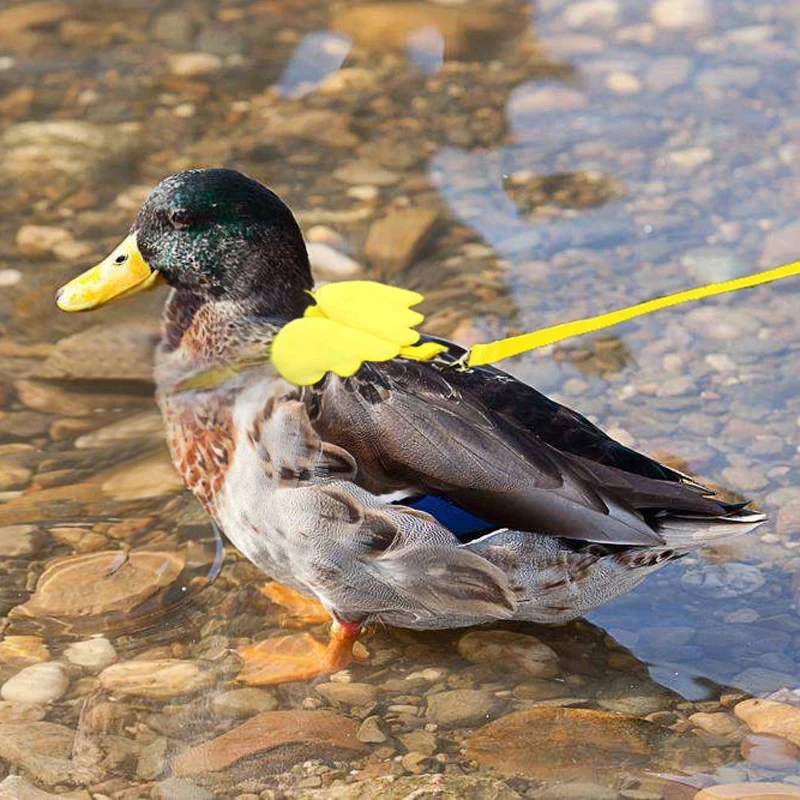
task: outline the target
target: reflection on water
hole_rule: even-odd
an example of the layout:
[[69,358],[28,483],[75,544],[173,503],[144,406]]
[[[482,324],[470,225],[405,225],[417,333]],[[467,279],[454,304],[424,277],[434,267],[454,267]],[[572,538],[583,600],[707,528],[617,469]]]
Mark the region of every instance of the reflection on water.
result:
[[[263,591],[266,579],[221,540],[171,472],[151,398],[150,362],[161,295],[77,319],[54,312],[52,288],[118,240],[151,184],[186,165],[224,164],[252,173],[286,197],[303,223],[320,279],[373,275],[425,291],[429,330],[466,342],[594,313],[699,282],[725,279],[797,257],[799,16],[790,0],[717,6],[704,0],[542,2],[537,9],[514,1],[339,3],[257,0],[178,7],[157,1],[83,4],[45,0],[0,8],[0,544],[0,777],[11,797],[24,796],[28,782],[54,793],[81,788],[108,797],[406,797],[420,791],[460,797],[690,797],[708,783],[798,781],[800,620],[797,615],[799,498],[797,342],[793,284],[750,291],[521,359],[513,367],[524,379],[595,419],[617,438],[754,499],[773,519],[757,533],[671,565],[588,620],[553,628],[523,626],[423,634],[375,629],[365,639],[369,660],[327,680],[268,689],[239,683],[236,648],[298,622]],[[781,706],[759,705],[746,697],[774,695]]]

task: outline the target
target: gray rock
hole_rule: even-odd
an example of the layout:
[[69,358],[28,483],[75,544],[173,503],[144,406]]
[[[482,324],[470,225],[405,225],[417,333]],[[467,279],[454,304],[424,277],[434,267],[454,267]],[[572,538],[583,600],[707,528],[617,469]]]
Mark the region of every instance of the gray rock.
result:
[[275,710],[279,704],[273,693],[266,689],[254,687],[249,687],[226,691],[214,697],[212,704],[215,713],[221,717],[240,719],[262,712]]
[[378,716],[368,716],[360,726],[356,735],[359,741],[366,743],[382,743],[387,741],[387,737],[380,728]]
[[350,683],[328,682],[316,686],[316,691],[333,705],[364,706],[371,704],[377,699],[377,691],[375,687],[364,683]]
[[705,597],[724,599],[745,595],[757,591],[765,582],[765,578],[761,572],[756,566],[735,562],[724,564],[704,565],[695,569],[688,570],[682,575],[681,582],[685,588],[695,594]]
[[152,796],[158,800],[213,800],[214,795],[206,789],[185,778],[169,778],[156,784],[153,788],[153,792]]
[[705,283],[725,281],[746,275],[751,271],[751,267],[731,249],[717,246],[705,246],[688,249],[682,256],[681,262],[687,273],[699,282]]
[[552,649],[533,636],[502,630],[479,630],[465,634],[459,640],[457,647],[459,654],[465,659],[474,663],[489,663],[502,671],[521,672],[534,678],[551,678],[559,673],[558,656]]
[[466,727],[483,724],[493,718],[500,708],[501,703],[495,696],[486,691],[470,689],[457,689],[439,693],[428,697],[426,715],[428,719],[444,728]]

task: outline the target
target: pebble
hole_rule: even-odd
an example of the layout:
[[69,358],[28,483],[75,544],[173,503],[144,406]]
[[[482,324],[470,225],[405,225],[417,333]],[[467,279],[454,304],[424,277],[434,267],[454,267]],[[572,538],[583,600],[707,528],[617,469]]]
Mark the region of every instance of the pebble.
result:
[[615,93],[623,95],[630,95],[639,93],[643,89],[642,81],[635,75],[629,72],[623,71],[615,71],[607,75],[605,82],[607,87]]
[[800,222],[793,222],[770,231],[765,236],[761,256],[759,260],[759,265],[764,268],[771,268],[781,264],[789,262],[795,259],[797,254],[797,242],[800,238]]
[[375,716],[369,716],[362,722],[357,731],[356,736],[359,741],[365,743],[382,743],[387,741],[387,735],[381,730],[379,717]]
[[615,0],[583,0],[579,2],[575,2],[568,5],[562,15],[563,22],[569,27],[610,27],[617,23],[620,10],[619,3]]
[[312,269],[317,276],[327,279],[335,280],[351,278],[365,271],[361,264],[327,244],[320,242],[310,242],[307,246],[308,254]]
[[422,729],[418,729],[402,735],[399,738],[409,752],[417,752],[427,756],[433,755],[437,749],[437,740],[435,734],[430,731]]
[[130,661],[109,666],[100,673],[99,678],[101,685],[110,692],[147,698],[164,699],[186,696],[211,687],[216,680],[214,671],[196,662],[177,659],[159,659]]
[[215,794],[210,791],[185,778],[179,778],[171,777],[159,782],[154,785],[152,797],[158,800],[213,800]]
[[712,11],[708,0],[658,0],[651,6],[651,16],[653,20],[659,27],[669,30],[678,30],[704,28],[712,23]]
[[223,64],[222,58],[218,55],[206,52],[187,52],[168,56],[168,67],[171,74],[181,77],[198,77],[212,74],[219,71]]
[[25,256],[42,256],[51,254],[56,245],[72,238],[72,234],[68,230],[59,227],[43,225],[25,224],[18,229],[15,239],[16,248]]
[[[35,539],[38,529],[31,525],[13,525],[0,527],[0,558],[14,558],[32,555],[36,548]],[[3,468],[0,464],[0,491],[3,487],[2,476]]]
[[412,208],[392,211],[387,216],[374,222],[370,228],[364,247],[364,253],[369,262],[379,269],[393,273],[406,269],[419,254],[432,233],[439,215],[434,209],[420,208]]
[[721,784],[703,789],[694,796],[694,800],[793,800],[793,798],[800,798],[800,787],[783,783],[771,782],[750,782],[746,783],[737,783]]
[[[562,86],[546,86],[542,87],[532,82],[528,84],[523,84],[512,92],[508,102],[508,112],[510,116],[541,112],[573,111],[584,108],[588,102],[586,94],[578,90]],[[521,129],[529,126],[520,124]]]
[[54,702],[64,695],[69,685],[69,681],[65,668],[58,662],[49,661],[39,663],[26,667],[5,682],[0,690],[0,697],[8,701],[21,705],[44,705]]
[[64,657],[72,664],[92,670],[103,669],[116,661],[117,657],[116,651],[111,643],[107,638],[100,636],[71,644],[64,652]]
[[769,734],[781,737],[800,747],[800,708],[776,701],[760,699],[749,699],[739,703],[734,707],[734,712],[755,734]]
[[742,740],[740,748],[742,756],[753,764],[767,769],[784,770],[796,769],[800,760],[800,747],[784,738],[767,734],[749,734]]
[[751,594],[765,584],[765,578],[757,566],[734,562],[722,564],[710,564],[685,571],[680,579],[683,586],[694,594],[706,597],[725,599]]
[[22,278],[22,274],[19,270],[8,268],[6,269],[0,269],[0,288],[9,288],[18,284],[19,284]]
[[533,636],[502,630],[478,630],[466,634],[460,637],[457,646],[458,651],[462,658],[477,664],[489,664],[500,671],[521,672],[533,678],[551,678],[559,673],[558,655],[552,649]]
[[496,697],[488,692],[472,689],[456,689],[428,696],[426,715],[429,720],[444,728],[468,727],[481,724],[492,718],[501,704]]
[[700,283],[722,282],[746,275],[751,271],[750,265],[734,251],[728,248],[716,246],[704,246],[687,249],[681,258],[681,264],[689,275]]
[[740,728],[735,719],[729,713],[719,712],[713,713],[701,712],[697,712],[689,716],[689,721],[702,730],[715,736],[728,737],[736,735]]
[[217,715],[227,718],[245,718],[254,714],[274,710],[278,707],[278,701],[274,694],[266,689],[255,687],[248,687],[225,691],[215,696],[212,702],[213,709]]
[[334,705],[359,706],[365,706],[375,702],[377,698],[377,691],[375,687],[369,684],[352,682],[348,683],[329,682],[320,684],[315,687],[317,692],[323,696],[330,703]]
[[710,148],[702,146],[697,146],[674,151],[669,154],[669,160],[678,167],[686,169],[694,169],[714,159],[713,151]]

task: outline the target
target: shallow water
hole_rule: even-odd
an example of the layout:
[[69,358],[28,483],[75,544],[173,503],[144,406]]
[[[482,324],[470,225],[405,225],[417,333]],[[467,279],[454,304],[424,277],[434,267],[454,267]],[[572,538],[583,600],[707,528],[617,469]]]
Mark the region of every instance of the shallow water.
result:
[[[111,797],[497,797],[692,798],[698,786],[782,780],[788,793],[800,785],[800,682],[798,382],[795,281],[716,299],[518,359],[509,368],[538,388],[587,415],[617,438],[753,501],[771,517],[757,532],[669,565],[627,596],[568,626],[422,634],[376,629],[363,637],[370,659],[330,679],[266,689],[238,683],[237,647],[297,624],[260,591],[267,579],[224,544],[170,470],[151,396],[150,363],[161,294],[74,318],[56,312],[52,290],[121,239],[147,190],[164,175],[191,165],[235,166],[269,184],[292,205],[315,249],[316,272],[322,280],[368,275],[424,291],[427,329],[467,343],[599,312],[702,282],[725,279],[797,258],[800,181],[800,13],[794,3],[695,0],[544,2],[294,3],[287,0],[190,4],[41,1],[0,8],[0,683],[0,778],[11,797],[24,796],[25,780],[48,792]],[[774,696],[787,705],[754,712],[749,697]],[[482,662],[488,643],[502,654]],[[324,638],[324,625],[304,626]]]

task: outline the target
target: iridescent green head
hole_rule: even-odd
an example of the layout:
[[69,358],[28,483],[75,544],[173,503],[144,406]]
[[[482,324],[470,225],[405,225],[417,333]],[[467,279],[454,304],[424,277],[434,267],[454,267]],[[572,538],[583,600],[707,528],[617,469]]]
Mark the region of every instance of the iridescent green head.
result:
[[230,300],[278,317],[290,318],[301,314],[309,302],[307,292],[313,285],[303,236],[290,210],[277,195],[253,179],[229,169],[198,169],[179,172],[164,180],[151,192],[138,214],[127,239],[106,260],[59,291],[58,306],[67,311],[88,310],[114,298],[147,288],[161,279],[197,304],[219,300]]

